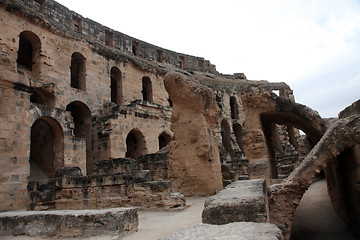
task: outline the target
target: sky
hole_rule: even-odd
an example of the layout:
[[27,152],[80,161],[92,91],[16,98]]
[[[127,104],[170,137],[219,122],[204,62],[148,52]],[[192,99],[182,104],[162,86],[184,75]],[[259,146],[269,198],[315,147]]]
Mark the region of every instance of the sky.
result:
[[360,98],[360,0],[195,0],[184,0],[180,1],[158,0],[56,0],[72,10],[103,25],[146,42],[181,53],[202,57],[216,65],[218,71],[225,74],[243,73],[251,80],[267,80],[271,82],[285,82],[293,89],[296,102],[304,104],[317,111],[323,117],[336,117],[341,110]]

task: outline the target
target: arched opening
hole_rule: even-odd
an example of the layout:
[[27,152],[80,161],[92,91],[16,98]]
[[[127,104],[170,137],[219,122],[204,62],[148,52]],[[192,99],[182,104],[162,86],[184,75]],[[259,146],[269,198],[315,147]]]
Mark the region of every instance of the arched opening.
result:
[[238,105],[237,100],[233,95],[231,98],[230,96],[230,101],[231,117],[233,119],[239,119],[239,109]]
[[[313,126],[311,122],[298,115],[290,113],[278,112],[274,112],[270,113],[263,113],[260,117],[263,131],[265,136],[269,158],[269,163],[271,175],[273,179],[279,178],[278,173],[276,158],[276,153],[279,148],[279,137],[277,133],[278,129],[276,125],[284,125],[286,132],[289,127],[295,127],[296,129],[300,129],[304,132],[311,143],[312,147],[319,141],[321,137],[321,133]],[[291,140],[296,142],[296,139]],[[298,144],[292,143],[296,146]]]
[[163,132],[159,135],[158,140],[159,146],[159,150],[160,150],[168,145],[172,139],[172,137],[168,134],[165,132]]
[[222,143],[225,150],[229,155],[232,161],[235,158],[234,153],[231,142],[231,131],[229,123],[224,119],[223,119],[221,123],[221,131]]
[[93,163],[92,153],[91,148],[91,138],[92,126],[91,113],[88,107],[83,103],[79,101],[75,101],[67,105],[66,110],[71,112],[71,114],[74,125],[73,134],[74,132],[75,137],[82,138],[86,140],[86,168],[87,174],[91,174],[95,163]]
[[135,129],[131,130],[127,136],[126,140],[126,144],[127,148],[126,157],[137,159],[139,156],[147,154],[147,151],[145,139],[143,135],[139,130],[138,130]]
[[63,132],[61,127],[57,121],[51,118],[47,117],[41,117],[35,121],[31,128],[30,157],[29,161],[30,165],[30,172],[29,181],[35,181],[54,178],[56,169],[63,167]]
[[143,99],[144,101],[153,102],[152,85],[151,81],[149,77],[143,77],[142,80],[142,89]]
[[241,151],[244,152],[244,145],[242,140],[242,136],[243,132],[242,134],[243,129],[241,125],[237,123],[234,123],[233,125],[233,129],[236,139],[238,145]]
[[17,60],[18,68],[24,68],[33,72],[33,74],[37,74],[37,76],[40,72],[39,67],[39,60],[41,48],[41,44],[40,40],[37,35],[29,31],[24,31],[20,33],[19,38],[19,46]]
[[[353,240],[358,239],[353,232],[350,231],[343,219],[339,216],[335,210],[334,202],[332,200],[329,195],[333,187],[344,186],[342,181],[336,182],[327,178],[324,172],[322,170],[315,180],[304,193],[299,204],[293,214],[291,233],[291,240],[322,239],[342,239]],[[339,207],[345,208],[343,209],[349,208],[350,212],[355,213],[354,208],[347,203],[343,202],[343,198]],[[351,200],[356,201],[356,197]]]
[[111,74],[111,102],[118,104],[116,105],[121,105],[122,101],[122,74],[120,70],[116,67],[113,67],[112,66],[110,76]]
[[86,62],[85,57],[81,54],[77,52],[76,52],[72,54],[71,59],[71,68],[70,66],[71,74],[71,87],[78,89],[84,90],[85,92],[86,88]]

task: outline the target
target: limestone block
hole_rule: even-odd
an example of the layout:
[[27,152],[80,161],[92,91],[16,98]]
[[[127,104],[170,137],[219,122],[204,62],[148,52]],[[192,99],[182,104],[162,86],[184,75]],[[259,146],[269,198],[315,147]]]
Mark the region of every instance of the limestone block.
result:
[[240,222],[238,223],[231,223],[224,225],[218,225],[200,224],[194,225],[188,228],[180,230],[174,233],[169,237],[161,240],[206,240],[210,239],[223,240],[282,240],[283,238],[280,230],[275,224],[261,223]]
[[60,211],[44,211],[6,212],[0,213],[0,235],[18,235],[41,236],[79,237],[84,236],[111,235],[118,235],[137,230],[138,222],[137,208],[111,208],[113,209],[93,210],[80,210],[68,211],[64,210]]
[[253,180],[236,181],[229,185],[223,190],[214,196],[208,197],[205,201],[205,207],[202,214],[202,222],[205,223],[222,225],[233,222],[266,222],[267,220],[265,193],[265,180],[261,179]]

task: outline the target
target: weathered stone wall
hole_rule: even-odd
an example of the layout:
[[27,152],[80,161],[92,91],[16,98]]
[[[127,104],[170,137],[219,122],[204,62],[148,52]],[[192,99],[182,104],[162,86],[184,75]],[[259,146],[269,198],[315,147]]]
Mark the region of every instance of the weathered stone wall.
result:
[[210,89],[200,85],[195,79],[191,79],[184,75],[176,73],[168,73],[165,78],[165,86],[173,102],[173,110],[171,120],[172,124],[171,129],[174,133],[174,139],[171,143],[170,147],[169,168],[169,177],[173,183],[173,188],[187,195],[208,195],[213,194],[222,189],[222,184],[221,171],[218,148],[214,133],[215,124],[219,115],[219,110],[217,106],[214,93]]

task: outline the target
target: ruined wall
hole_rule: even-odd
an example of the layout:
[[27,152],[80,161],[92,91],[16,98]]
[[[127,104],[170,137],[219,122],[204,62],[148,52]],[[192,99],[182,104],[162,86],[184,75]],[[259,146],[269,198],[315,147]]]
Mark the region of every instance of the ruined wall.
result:
[[173,188],[187,195],[208,195],[213,194],[222,189],[222,181],[219,154],[214,134],[214,130],[215,124],[219,115],[219,110],[217,106],[214,93],[209,89],[199,84],[195,80],[178,73],[168,73],[165,78],[165,86],[173,102],[173,110],[171,120],[171,129],[174,133],[174,139],[171,143],[170,148],[171,150],[169,160],[169,177],[173,183]]

